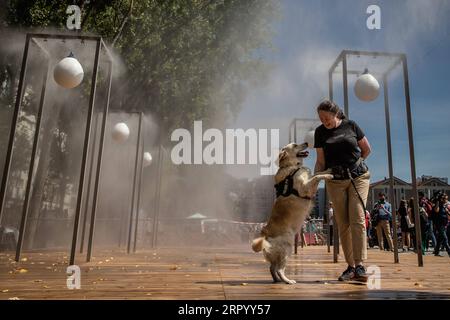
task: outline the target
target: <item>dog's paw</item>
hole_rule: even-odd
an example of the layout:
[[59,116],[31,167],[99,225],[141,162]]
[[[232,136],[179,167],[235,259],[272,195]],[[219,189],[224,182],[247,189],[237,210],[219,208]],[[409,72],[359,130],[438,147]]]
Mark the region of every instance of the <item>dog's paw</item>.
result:
[[288,284],[296,284],[296,281],[294,280],[289,280],[285,282]]

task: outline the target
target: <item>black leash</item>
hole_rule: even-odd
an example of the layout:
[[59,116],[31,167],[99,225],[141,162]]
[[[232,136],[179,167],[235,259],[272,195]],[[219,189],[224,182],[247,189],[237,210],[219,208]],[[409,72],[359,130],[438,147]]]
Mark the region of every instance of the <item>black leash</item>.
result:
[[349,168],[347,168],[347,172],[353,186],[362,205],[364,210],[364,214],[366,214],[366,207],[363,200],[358,191],[354,182],[354,179],[353,179]]

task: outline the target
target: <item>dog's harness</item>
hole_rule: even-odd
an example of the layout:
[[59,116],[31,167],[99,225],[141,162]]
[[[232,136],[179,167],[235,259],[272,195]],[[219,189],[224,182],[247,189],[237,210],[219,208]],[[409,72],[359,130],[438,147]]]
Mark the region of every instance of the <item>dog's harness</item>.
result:
[[308,200],[311,200],[311,197],[305,196],[301,196],[298,192],[294,187],[294,176],[300,168],[298,168],[290,174],[283,180],[276,184],[274,186],[276,190],[276,196],[277,198],[281,196],[286,197],[291,196],[289,195],[294,195],[300,198]]

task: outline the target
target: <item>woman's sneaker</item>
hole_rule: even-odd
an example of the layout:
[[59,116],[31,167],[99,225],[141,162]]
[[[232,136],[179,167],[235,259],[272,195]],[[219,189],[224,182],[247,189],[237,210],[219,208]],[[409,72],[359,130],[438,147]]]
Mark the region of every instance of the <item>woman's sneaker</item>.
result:
[[354,276],[353,280],[355,281],[362,282],[367,282],[368,278],[367,274],[366,273],[365,267],[362,265],[357,265],[354,272]]
[[348,266],[348,267],[342,274],[338,279],[340,281],[348,281],[353,280],[353,279],[355,275],[355,268],[350,266]]

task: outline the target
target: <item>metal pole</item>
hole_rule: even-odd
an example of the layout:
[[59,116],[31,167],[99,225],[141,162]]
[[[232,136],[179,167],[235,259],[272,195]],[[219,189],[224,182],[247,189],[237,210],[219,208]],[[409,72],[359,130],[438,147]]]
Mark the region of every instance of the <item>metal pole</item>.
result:
[[[159,157],[158,162],[159,160],[158,167],[158,179],[155,191],[155,209],[153,223],[153,231],[152,244],[152,248],[155,248],[157,244],[158,223],[158,219],[160,206],[160,191],[161,187],[162,169],[163,155],[162,138],[160,137],[159,155],[157,156]],[[160,135],[161,133],[162,135],[162,129],[161,131]]]
[[293,120],[290,125],[289,128],[289,142],[293,141],[292,140],[292,128],[293,122],[296,120]]
[[[293,131],[294,136],[293,139],[294,143],[297,143],[297,122],[295,119],[293,124],[294,126],[294,133]],[[289,142],[291,142],[290,140]]]
[[70,265],[73,265],[75,261],[76,249],[78,233],[79,221],[81,213],[81,204],[83,195],[84,183],[86,173],[86,169],[87,155],[89,144],[91,127],[92,117],[94,108],[97,80],[101,40],[99,37],[97,40],[94,64],[92,78],[91,90],[90,95],[89,108],[87,118],[83,151],[81,169],[78,190],[76,210],[74,221],[73,235],[70,256]]
[[141,131],[143,118],[143,114],[141,111],[139,114],[139,123],[138,130],[137,143],[135,160],[134,171],[133,184],[132,193],[131,206],[130,215],[129,228],[127,246],[127,253],[129,254],[131,250],[131,244],[132,230],[133,222],[134,208],[135,200],[136,182],[138,171],[138,167],[139,155],[141,136]]
[[25,198],[22,211],[22,216],[20,221],[20,225],[18,241],[16,248],[15,262],[19,262],[20,258],[26,226],[27,219],[29,210],[30,200],[30,196],[32,192],[33,177],[37,147],[39,140],[41,125],[42,116],[45,102],[46,86],[49,68],[49,62],[47,59],[47,64],[45,73],[43,77],[43,82],[41,91],[39,107],[38,112],[36,119],[36,125],[34,134],[33,143],[30,162],[28,172],[27,182],[25,194]]
[[[128,192],[126,195],[126,201],[121,201],[121,207],[120,209],[122,213],[121,212],[120,220],[119,237],[119,241],[118,245],[119,249],[122,245],[122,238],[126,238],[126,234],[124,237],[123,235],[126,228],[126,222],[127,218],[124,214],[126,205],[128,202],[130,198],[130,194]],[[127,164],[130,163],[131,157],[130,155],[131,153],[127,151],[127,157],[126,162]],[[130,149],[129,146],[128,149]]]
[[344,104],[344,110],[345,114],[349,119],[349,109],[348,88],[347,69],[347,54],[344,54],[343,57],[343,76]]
[[92,251],[93,239],[94,237],[95,221],[98,203],[98,191],[100,183],[101,172],[103,151],[104,151],[104,144],[106,127],[109,108],[111,87],[112,81],[112,63],[108,61],[108,77],[107,75],[108,83],[106,101],[103,112],[102,124],[100,137],[97,163],[96,174],[94,185],[93,201],[89,234],[87,254],[86,262],[90,262]]
[[140,163],[139,178],[137,194],[136,215],[135,226],[134,231],[133,252],[134,253],[136,252],[137,242],[138,224],[140,205],[140,199],[142,187],[143,175],[143,159],[145,144],[145,135],[142,135],[142,147],[140,157]]
[[386,73],[383,77],[384,100],[385,108],[386,131],[387,143],[388,163],[389,171],[389,196],[391,200],[392,206],[392,217],[394,233],[393,241],[394,247],[394,263],[399,263],[397,233],[397,217],[396,210],[397,206],[395,197],[394,192],[394,179],[393,172],[392,151],[391,140],[390,117],[389,105],[388,94],[388,83]]
[[[331,221],[329,215],[328,216],[327,203],[328,203],[327,198],[327,190],[326,183],[324,183],[324,214],[327,215],[327,222],[328,220],[327,229],[327,252],[330,253],[331,239],[330,235],[333,227],[330,225]],[[329,72],[329,100],[332,101],[333,99],[333,73],[331,69]],[[335,242],[333,240],[333,247]]]
[[27,34],[25,46],[23,56],[17,93],[10,131],[8,146],[5,161],[3,172],[2,182],[0,192],[0,222],[2,221],[2,217],[3,213],[6,195],[6,192],[11,164],[13,149],[18,118],[23,97],[24,91],[24,82],[27,66],[28,55],[30,39],[30,34]]
[[91,154],[90,161],[90,165],[88,177],[87,181],[88,181],[87,191],[83,217],[82,227],[82,231],[80,249],[80,254],[83,253],[85,234],[87,219],[89,203],[90,196],[91,190],[91,186],[92,176],[94,165],[95,146],[97,139],[97,135],[99,120],[99,115],[98,117],[97,115],[95,123],[96,121],[94,136],[92,144]]
[[415,225],[416,233],[416,247],[418,259],[418,266],[423,268],[423,263],[422,248],[421,244],[422,242],[418,199],[416,172],[413,137],[412,118],[410,102],[409,82],[408,73],[407,62],[407,58],[405,54],[401,55],[403,70],[405,97],[406,107],[407,121],[408,133],[409,145],[410,159],[411,173],[414,202]]

